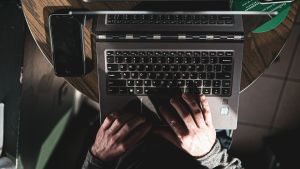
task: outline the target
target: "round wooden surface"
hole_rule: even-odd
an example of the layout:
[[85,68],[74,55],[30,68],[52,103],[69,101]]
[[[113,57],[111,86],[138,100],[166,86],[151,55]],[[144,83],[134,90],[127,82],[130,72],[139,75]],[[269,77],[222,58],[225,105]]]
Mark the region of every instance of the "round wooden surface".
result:
[[[244,51],[243,66],[241,82],[241,92],[249,86],[263,73],[279,54],[287,39],[292,28],[300,5],[300,1],[294,1],[287,17],[277,28],[268,32],[256,34],[251,32],[252,29],[269,19],[265,17],[251,16],[244,16],[245,42]],[[52,62],[50,48],[48,26],[48,15],[58,9],[63,9],[70,8],[74,9],[81,8],[85,8],[91,10],[106,10],[110,9],[127,10],[131,9],[136,6],[139,2],[112,2],[90,3],[84,3],[78,0],[22,0],[22,7],[29,28],[33,37],[44,55],[49,60],[50,64]],[[98,83],[96,59],[93,58],[91,47],[92,42],[90,33],[92,22],[93,21],[89,20],[85,29],[85,49],[86,55],[89,59],[94,61],[94,66],[92,72],[83,77],[66,78],[67,81],[80,91],[92,99],[98,102]]]

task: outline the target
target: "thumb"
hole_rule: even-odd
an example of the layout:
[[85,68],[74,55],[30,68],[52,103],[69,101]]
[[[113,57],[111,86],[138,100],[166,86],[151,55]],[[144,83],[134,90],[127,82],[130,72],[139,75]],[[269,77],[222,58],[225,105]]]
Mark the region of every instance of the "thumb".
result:
[[176,135],[170,130],[162,128],[157,128],[153,130],[153,133],[158,135],[162,137],[167,140],[173,144],[178,147],[180,147],[180,143],[179,142],[178,137],[176,137]]

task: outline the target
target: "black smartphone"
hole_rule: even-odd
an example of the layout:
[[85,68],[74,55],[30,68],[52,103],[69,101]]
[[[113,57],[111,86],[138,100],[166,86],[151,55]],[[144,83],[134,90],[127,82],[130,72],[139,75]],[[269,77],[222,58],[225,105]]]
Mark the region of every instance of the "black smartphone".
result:
[[259,0],[261,4],[267,4],[278,3],[282,3],[291,2],[294,0]]
[[83,15],[70,15],[64,12],[61,13],[57,12],[49,15],[49,28],[50,34],[51,48],[53,63],[55,74],[58,76],[81,76],[86,74],[86,64],[84,51],[83,32],[86,17]]

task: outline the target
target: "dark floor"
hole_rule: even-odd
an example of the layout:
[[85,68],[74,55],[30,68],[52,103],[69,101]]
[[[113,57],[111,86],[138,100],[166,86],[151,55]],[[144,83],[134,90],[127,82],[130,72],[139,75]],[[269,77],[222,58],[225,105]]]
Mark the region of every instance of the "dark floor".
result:
[[[300,17],[298,14],[298,19],[286,44],[279,57],[261,77],[252,85],[243,92],[241,94],[240,100],[238,129],[234,132],[232,149],[233,151],[254,157],[257,153],[261,152],[265,145],[264,139],[268,137],[275,136],[277,134],[295,130],[300,128],[300,106],[299,102],[300,98],[300,23]],[[258,159],[252,158],[253,162]],[[257,168],[257,166],[252,166],[253,168]],[[260,158],[260,156],[256,156],[256,157]]]

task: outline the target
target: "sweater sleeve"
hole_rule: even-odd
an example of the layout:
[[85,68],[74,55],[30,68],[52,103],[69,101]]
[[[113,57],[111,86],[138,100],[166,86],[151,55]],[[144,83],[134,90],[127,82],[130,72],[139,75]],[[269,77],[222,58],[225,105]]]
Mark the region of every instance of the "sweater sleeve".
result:
[[242,169],[241,161],[238,159],[229,157],[229,156],[226,149],[222,149],[221,145],[218,139],[217,140],[210,152],[204,156],[198,159],[201,165],[211,169],[215,168],[222,169]]
[[89,150],[86,157],[86,158],[82,167],[82,169],[110,169],[106,167],[108,166],[105,166],[105,165],[104,161],[101,160],[93,156],[93,155]]

